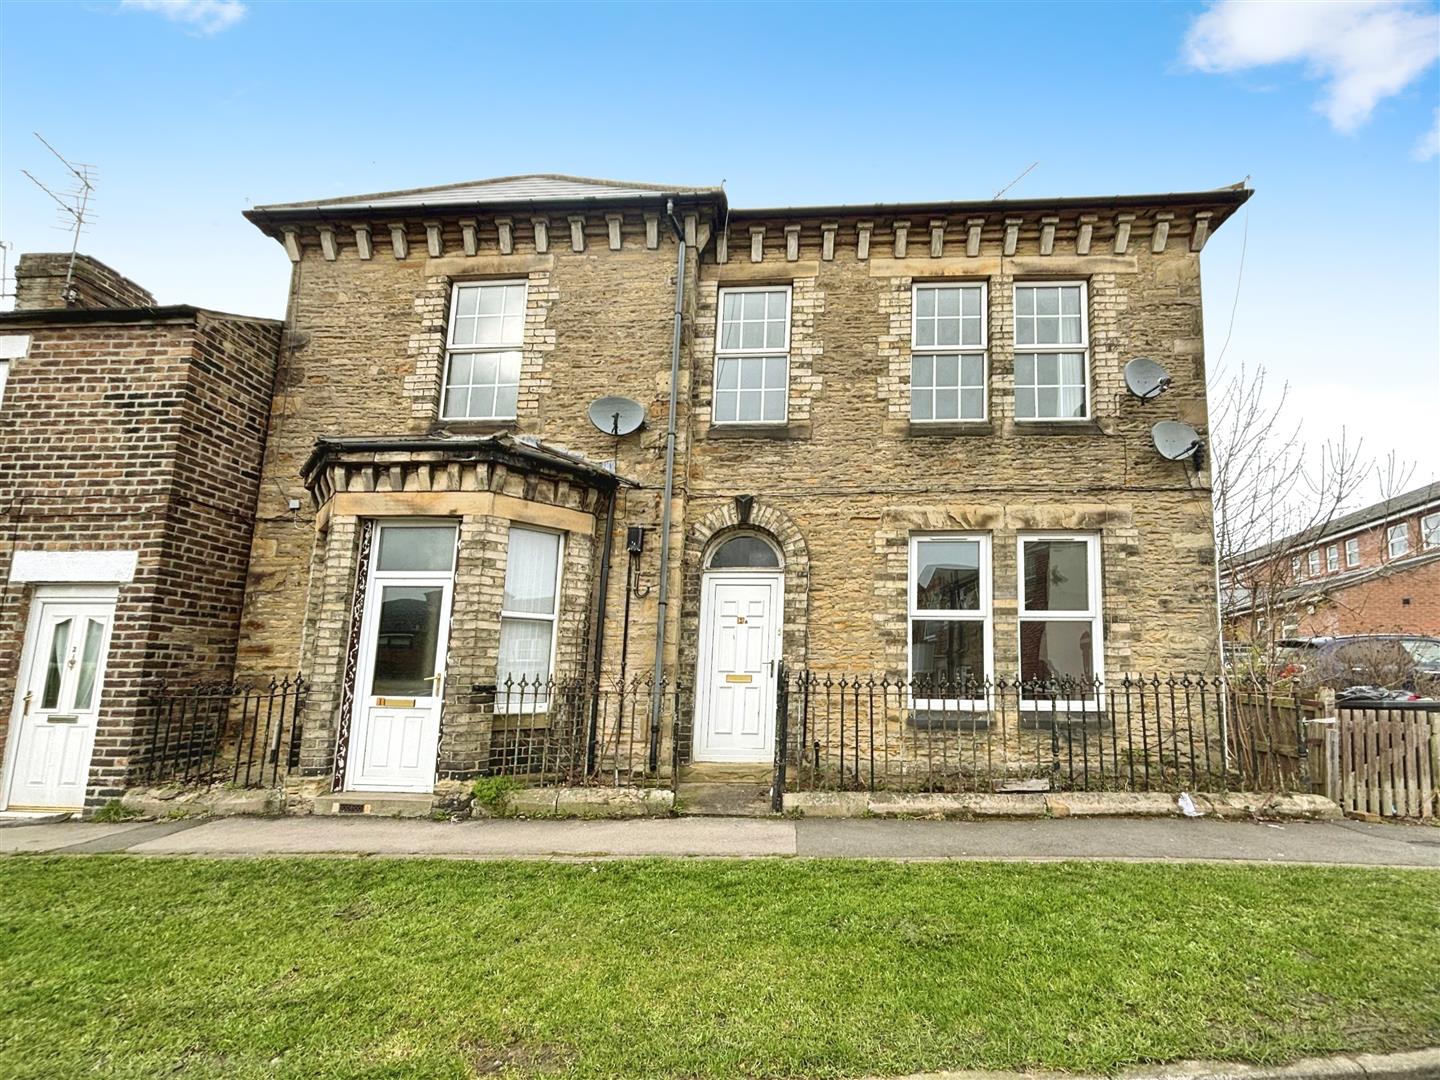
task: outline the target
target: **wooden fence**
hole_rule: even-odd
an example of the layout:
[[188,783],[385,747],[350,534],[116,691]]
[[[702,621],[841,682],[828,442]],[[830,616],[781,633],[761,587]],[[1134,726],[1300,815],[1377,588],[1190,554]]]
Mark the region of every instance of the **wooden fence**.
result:
[[1296,696],[1267,687],[1232,688],[1228,700],[1227,743],[1231,766],[1245,789],[1266,791],[1297,790],[1327,795],[1349,814],[1383,817],[1430,819],[1440,815],[1440,701],[1337,704],[1330,690],[1313,697]]
[[1340,708],[1334,724],[1325,732],[1326,758],[1322,790],[1348,813],[1428,819],[1437,815],[1436,783],[1440,768],[1440,708],[1399,704],[1359,708]]

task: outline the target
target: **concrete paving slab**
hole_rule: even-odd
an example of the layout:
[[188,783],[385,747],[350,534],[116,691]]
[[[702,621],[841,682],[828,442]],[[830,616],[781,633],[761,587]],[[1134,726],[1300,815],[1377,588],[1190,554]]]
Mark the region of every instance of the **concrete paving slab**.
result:
[[1227,861],[1440,867],[1440,830],[1421,826],[1302,822],[1275,824],[1178,819],[1070,819],[1045,821],[974,821],[798,820],[797,851],[800,856],[923,859],[943,858],[1045,860],[1083,859]]
[[66,821],[35,824],[16,825],[0,831],[0,853],[7,854],[50,852],[104,838],[122,836],[144,827],[142,822],[108,823]]
[[153,856],[247,857],[271,855],[331,855],[489,859],[617,857],[807,857],[901,859],[1201,861],[1420,867],[1440,868],[1440,829],[1415,825],[1295,822],[1282,825],[1179,819],[1093,819],[946,821],[863,819],[684,818],[619,820],[488,820],[464,822],[314,816],[281,818],[224,818],[145,823],[101,824],[77,821],[0,830],[0,853],[49,852],[76,854],[120,851]]
[[401,820],[311,817],[303,818],[214,820],[186,832],[137,843],[131,850],[135,854],[212,856],[321,853],[387,856],[430,856],[486,859],[603,856],[665,856],[742,857],[795,855],[795,834],[792,822],[717,818],[687,818],[648,820],[545,821],[495,820],[456,823]]

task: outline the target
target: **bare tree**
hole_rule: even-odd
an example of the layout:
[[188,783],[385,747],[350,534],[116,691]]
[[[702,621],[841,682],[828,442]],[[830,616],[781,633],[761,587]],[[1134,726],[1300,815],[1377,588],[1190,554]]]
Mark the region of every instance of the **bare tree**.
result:
[[1342,429],[1341,437],[1311,446],[1302,438],[1302,423],[1287,416],[1288,385],[1271,400],[1264,369],[1241,367],[1227,376],[1212,396],[1211,433],[1217,550],[1225,637],[1230,646],[1248,645],[1251,664],[1268,671],[1274,662],[1274,643],[1298,624],[1300,611],[1307,602],[1304,578],[1306,556],[1334,518],[1350,507],[1376,468],[1362,453],[1362,445],[1349,443]]

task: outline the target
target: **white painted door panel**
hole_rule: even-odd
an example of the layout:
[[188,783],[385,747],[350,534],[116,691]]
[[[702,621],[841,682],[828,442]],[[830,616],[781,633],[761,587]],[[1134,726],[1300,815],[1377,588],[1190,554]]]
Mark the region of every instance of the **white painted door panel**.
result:
[[49,600],[36,596],[37,613],[27,631],[26,664],[20,680],[15,722],[12,726],[11,755],[6,806],[18,809],[78,809],[82,808],[98,721],[114,608],[113,600]]
[[696,761],[765,762],[773,757],[775,665],[779,652],[779,601],[781,590],[780,575],[738,574],[706,577],[702,603],[702,633],[697,671]]

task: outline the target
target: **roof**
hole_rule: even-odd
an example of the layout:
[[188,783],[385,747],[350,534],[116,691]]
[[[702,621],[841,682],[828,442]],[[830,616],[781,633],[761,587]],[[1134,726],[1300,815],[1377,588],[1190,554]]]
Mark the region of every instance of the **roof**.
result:
[[308,483],[320,465],[332,455],[352,453],[439,453],[453,458],[508,457],[532,464],[541,464],[612,487],[618,484],[637,485],[577,452],[526,436],[518,437],[506,432],[479,436],[466,436],[449,434],[324,437],[317,439],[311,454],[300,471]]
[[1212,230],[1254,194],[1243,183],[1210,190],[1153,194],[915,202],[730,209],[723,187],[676,186],[550,174],[529,174],[386,192],[298,202],[259,205],[244,213],[253,222],[308,220],[318,216],[341,216],[391,212],[439,211],[476,207],[542,207],[655,204],[668,196],[711,202],[734,217],[802,215],[852,216],[869,214],[888,215],[929,212],[972,213],[1015,213],[1067,210],[1139,209],[1172,206],[1214,207],[1217,211]]
[[296,212],[330,212],[422,209],[479,205],[518,205],[609,203],[658,200],[667,195],[723,198],[723,188],[667,185],[579,177],[557,174],[531,174],[479,180],[453,184],[308,201],[257,206],[246,216],[287,216]]
[[226,312],[190,305],[164,305],[162,306],[45,308],[23,309],[0,312],[0,326],[15,328],[110,323],[190,322],[201,316],[282,326],[282,320]]
[[1431,503],[1440,502],[1440,482],[1434,482],[1386,500],[1382,500],[1333,519],[1316,527],[1253,548],[1237,557],[1234,564],[1241,565],[1261,560],[1278,551],[1290,549],[1297,543],[1311,544],[1372,524],[1378,524],[1394,520]]

